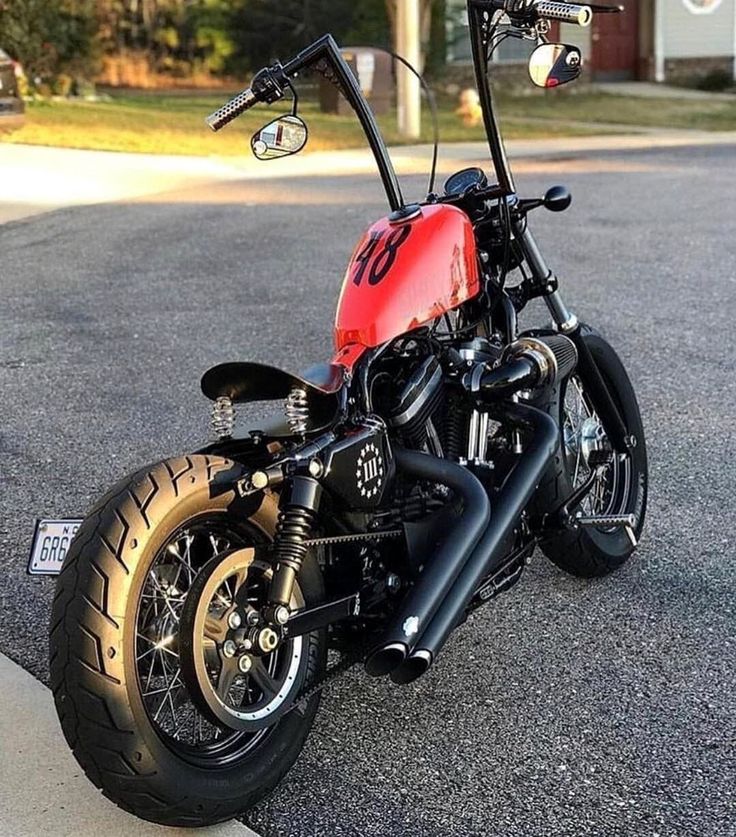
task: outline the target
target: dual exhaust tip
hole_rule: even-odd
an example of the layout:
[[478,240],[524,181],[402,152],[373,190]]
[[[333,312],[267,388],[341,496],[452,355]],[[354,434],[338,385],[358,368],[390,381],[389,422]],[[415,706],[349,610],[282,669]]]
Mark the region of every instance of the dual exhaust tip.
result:
[[409,653],[409,647],[403,643],[394,642],[375,650],[366,660],[365,667],[368,674],[375,677],[390,675],[391,680],[396,684],[405,685],[415,681],[427,672],[433,663],[432,653],[424,649],[419,649]]

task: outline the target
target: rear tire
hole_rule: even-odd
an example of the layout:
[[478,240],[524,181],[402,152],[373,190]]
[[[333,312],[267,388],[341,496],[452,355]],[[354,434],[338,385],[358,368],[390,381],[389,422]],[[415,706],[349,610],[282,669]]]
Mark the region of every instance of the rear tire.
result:
[[[627,481],[623,481],[624,465],[616,472],[619,485],[611,488],[612,506],[606,513],[635,515],[636,521],[634,533],[638,542],[644,526],[648,491],[648,471],[645,435],[636,395],[627,373],[617,353],[601,335],[589,326],[582,325],[584,338],[604,379],[608,385],[626,426],[628,435],[636,437],[636,445],[625,464]],[[557,532],[542,543],[542,549],[546,556],[562,569],[573,575],[586,578],[605,576],[621,567],[636,550],[623,528],[609,530],[580,528]],[[566,452],[565,427],[565,387],[575,386],[574,378],[564,383],[561,396],[554,404],[561,430],[560,445],[553,464],[539,489],[536,509],[543,514],[560,507],[578,485],[569,456]],[[580,381],[582,391],[585,395],[585,381]]]
[[[178,725],[171,738],[153,718],[144,700],[137,649],[139,604],[150,570],[172,533],[207,514],[234,527],[247,526],[256,541],[269,541],[274,534],[278,500],[271,494],[260,495],[243,508],[231,487],[245,469],[229,460],[198,455],[163,462],[145,469],[120,482],[95,506],[72,544],[59,578],[53,607],[50,646],[51,685],[65,738],[90,780],[122,808],[146,820],[171,826],[201,826],[227,820],[239,815],[271,792],[298,758],[320,703],[318,695],[282,718],[248,751],[232,731],[211,732],[214,756],[204,756],[177,743]],[[306,636],[294,694],[317,681],[326,667],[326,644],[323,630]],[[325,599],[319,564],[309,555],[297,580],[305,604],[316,605]],[[179,710],[184,697],[171,701],[172,719]]]

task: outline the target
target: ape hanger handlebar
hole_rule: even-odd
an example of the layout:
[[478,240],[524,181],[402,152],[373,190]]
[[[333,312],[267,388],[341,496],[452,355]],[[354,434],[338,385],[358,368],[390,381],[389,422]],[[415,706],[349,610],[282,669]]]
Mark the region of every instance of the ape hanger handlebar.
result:
[[[254,78],[250,86],[208,117],[205,122],[216,132],[258,103],[271,104],[283,98],[293,79],[303,70],[314,69],[338,86],[358,117],[376,161],[391,209],[396,211],[404,207],[403,195],[385,143],[372,111],[353,73],[331,35],[327,35],[312,44],[285,65],[277,63],[260,71]],[[513,194],[515,190],[494,108],[488,75],[488,45],[485,40],[488,13],[504,12],[514,25],[531,27],[541,20],[557,20],[588,26],[594,12],[615,12],[624,10],[619,6],[582,5],[548,0],[468,0],[471,42],[477,82],[492,159],[501,194]]]

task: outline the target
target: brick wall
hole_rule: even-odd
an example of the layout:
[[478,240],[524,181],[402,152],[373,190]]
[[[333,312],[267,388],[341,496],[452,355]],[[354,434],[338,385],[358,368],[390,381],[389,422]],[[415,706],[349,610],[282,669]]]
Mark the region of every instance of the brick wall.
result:
[[714,72],[723,72],[733,75],[734,63],[732,56],[722,56],[718,57],[710,57],[666,59],[665,64],[666,81],[686,83],[698,80]]
[[[518,92],[530,92],[535,90],[529,77],[527,63],[499,63],[491,65],[490,75],[493,88],[500,88],[504,90]],[[459,90],[475,87],[475,78],[472,65],[466,64],[447,64],[441,72],[432,77],[431,81],[432,85],[441,91],[453,95]],[[589,69],[584,69],[579,83],[591,80]]]

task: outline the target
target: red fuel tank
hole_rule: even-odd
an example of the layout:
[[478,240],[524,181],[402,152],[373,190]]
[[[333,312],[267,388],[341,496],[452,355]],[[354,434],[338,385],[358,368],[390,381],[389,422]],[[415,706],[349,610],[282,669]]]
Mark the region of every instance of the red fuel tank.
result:
[[352,365],[362,349],[375,347],[430,322],[477,295],[480,290],[479,269],[473,228],[467,216],[459,209],[444,205],[423,206],[415,219],[393,225],[387,217],[379,221],[367,231],[357,246],[346,273],[338,305],[335,325],[336,361]]

